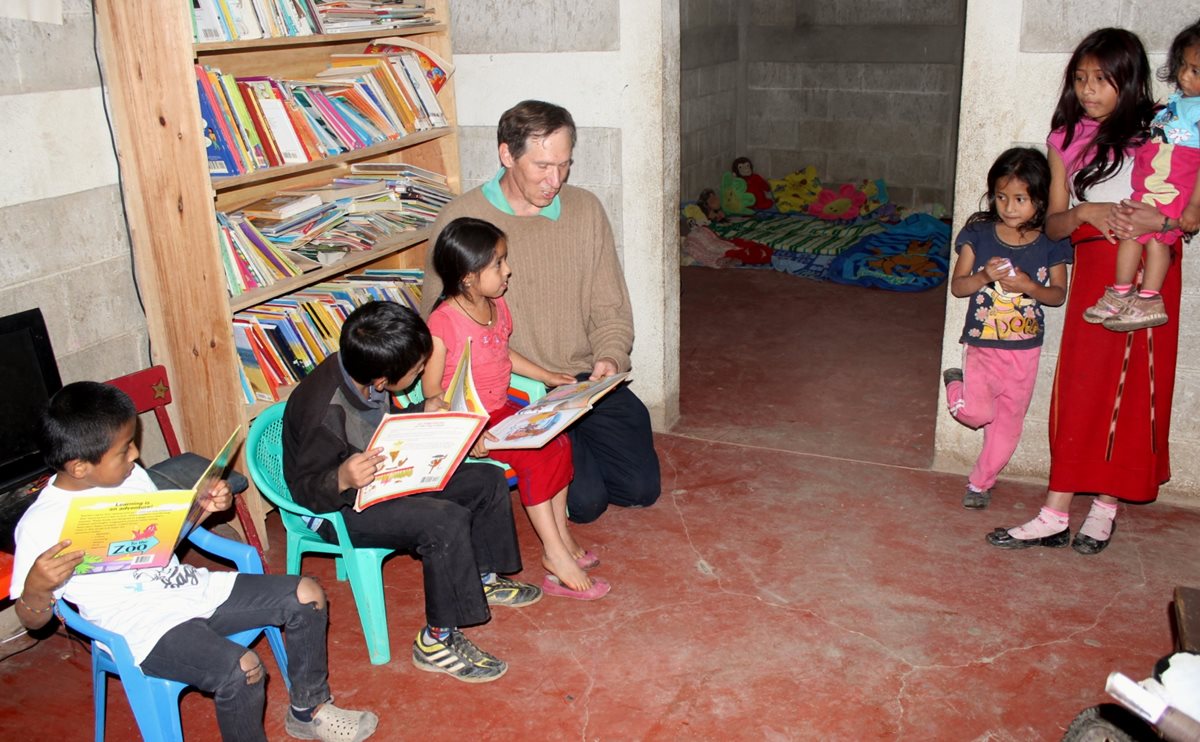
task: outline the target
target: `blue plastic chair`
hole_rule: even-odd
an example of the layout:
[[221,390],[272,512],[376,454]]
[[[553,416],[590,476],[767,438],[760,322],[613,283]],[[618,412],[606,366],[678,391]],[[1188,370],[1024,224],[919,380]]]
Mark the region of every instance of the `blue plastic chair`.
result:
[[[316,513],[294,502],[283,475],[282,448],[282,417],[286,403],[280,402],[268,408],[255,419],[250,428],[246,447],[247,467],[260,493],[278,508],[287,536],[286,570],[288,574],[299,575],[303,553],[330,554],[334,556],[337,580],[349,580],[362,626],[371,664],[387,664],[390,660],[390,644],[382,578],[382,562],[395,550],[383,548],[353,548],[343,517],[338,512]],[[308,525],[315,520],[329,521],[335,531],[338,543],[328,543]]]
[[[107,673],[120,678],[142,737],[148,742],[183,742],[179,708],[179,696],[187,686],[183,683],[145,675],[134,661],[126,640],[120,635],[101,628],[83,618],[63,600],[56,603],[56,612],[67,626],[92,640],[92,671],[94,691],[95,742],[104,742],[105,732]],[[194,545],[209,553],[232,561],[243,574],[263,574],[261,558],[253,547],[220,537],[202,528],[195,528],[188,538]],[[247,647],[261,634],[265,632],[283,679],[290,686],[287,668],[287,657],[280,631],[276,626],[243,631],[228,638]]]

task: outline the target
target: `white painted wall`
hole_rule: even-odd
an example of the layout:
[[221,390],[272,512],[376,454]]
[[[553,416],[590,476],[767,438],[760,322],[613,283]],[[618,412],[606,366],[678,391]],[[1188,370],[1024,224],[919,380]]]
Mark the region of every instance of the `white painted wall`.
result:
[[[978,207],[986,188],[986,171],[997,155],[1010,146],[1032,144],[1043,148],[1065,67],[1075,44],[1091,29],[1112,24],[1135,30],[1147,45],[1154,68],[1164,62],[1164,50],[1175,33],[1199,14],[1196,7],[1174,0],[1157,3],[1110,0],[1100,3],[1089,0],[1005,2],[970,0],[967,13],[955,193],[954,233]],[[1196,318],[1200,318],[1200,261],[1185,252],[1182,318],[1171,437],[1173,479],[1163,490],[1163,498],[1197,498],[1200,494],[1200,335]],[[1049,401],[1062,327],[1062,308],[1047,308],[1047,334],[1036,390],[1019,448],[1003,476],[1045,480],[1049,473],[1048,422]],[[982,434],[958,424],[942,409],[937,423],[935,469],[967,473],[980,449]],[[949,296],[949,285],[941,367],[962,366],[960,337],[967,300]],[[930,389],[943,399],[940,380],[930,379]],[[1159,84],[1155,94],[1162,100],[1168,91]]]

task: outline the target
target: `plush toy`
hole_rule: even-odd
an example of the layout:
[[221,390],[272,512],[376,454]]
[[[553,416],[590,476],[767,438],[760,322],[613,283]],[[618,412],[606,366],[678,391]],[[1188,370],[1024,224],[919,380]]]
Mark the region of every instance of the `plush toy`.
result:
[[807,207],[809,213],[822,219],[834,221],[841,220],[851,220],[857,218],[863,205],[868,197],[852,184],[844,184],[835,191],[828,188],[823,189],[815,201]]
[[858,188],[865,195],[865,201],[859,211],[861,216],[866,216],[878,210],[889,202],[889,198],[885,181],[881,179],[874,180],[862,180]]
[[781,213],[800,212],[805,212],[810,204],[815,201],[822,189],[821,183],[814,166],[810,165],[804,169],[787,175],[782,179],[772,179],[770,183],[775,201],[778,209]]
[[745,157],[738,157],[732,164],[732,172],[746,182],[746,191],[755,198],[751,206],[754,211],[770,210],[774,205],[769,184],[763,177],[754,173],[752,161]]
[[725,214],[731,216],[748,216],[754,213],[752,206],[755,202],[755,197],[747,191],[747,182],[729,171],[722,175],[720,190],[720,204]]

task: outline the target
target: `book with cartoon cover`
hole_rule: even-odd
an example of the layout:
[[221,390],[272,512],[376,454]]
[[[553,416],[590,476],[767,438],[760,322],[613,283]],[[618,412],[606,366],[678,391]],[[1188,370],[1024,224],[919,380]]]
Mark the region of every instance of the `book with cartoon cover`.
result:
[[386,414],[368,444],[366,449],[383,448],[384,462],[372,483],[359,489],[354,507],[359,512],[376,503],[403,496],[443,489],[480,434],[488,417],[478,397],[470,367],[470,344],[464,350],[444,397],[449,407],[448,411],[413,413]]
[[488,449],[532,449],[542,447],[576,420],[591,410],[596,402],[629,378],[629,371],[596,380],[587,380],[555,388],[538,400],[498,423],[487,431],[497,439],[484,441]]
[[70,539],[72,543],[65,551],[84,550],[84,560],[75,568],[75,574],[91,574],[166,566],[177,547],[204,516],[207,494],[213,485],[221,479],[237,447],[239,428],[235,430],[219,453],[190,490],[156,490],[138,493],[105,494],[76,497],[71,502],[59,540]]

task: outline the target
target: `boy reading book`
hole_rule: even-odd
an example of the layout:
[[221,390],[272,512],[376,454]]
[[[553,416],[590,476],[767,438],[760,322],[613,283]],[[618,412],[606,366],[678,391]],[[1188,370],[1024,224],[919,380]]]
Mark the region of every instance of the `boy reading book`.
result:
[[[77,606],[82,617],[123,636],[145,674],[179,681],[213,694],[221,736],[228,740],[266,740],[262,720],[265,697],[265,672],[256,654],[224,636],[269,623],[285,627],[291,706],[284,719],[287,732],[296,739],[365,740],[376,729],[377,719],[372,712],[344,710],[333,705],[327,679],[326,627],[328,619],[324,592],[313,579],[282,575],[246,575],[194,567],[173,557],[165,568],[74,575],[84,556],[67,539],[56,542],[73,499],[109,492],[146,492],[156,489],[147,474],[137,463],[136,410],[130,398],[117,388],[95,382],[76,382],[63,387],[50,401],[40,429],[42,453],[57,473],[17,525],[11,597],[17,601],[17,617],[26,628],[38,629],[50,621],[55,601],[64,598]],[[202,493],[207,512],[229,509],[233,497],[222,480]]]
[[[366,447],[384,415],[400,411],[392,395],[412,387],[433,347],[428,328],[414,311],[393,302],[368,302],[351,313],[340,330],[340,350],[326,358],[290,395],[283,419],[283,472],[294,501],[316,512],[340,511],[354,546],[390,548],[412,553],[422,561],[427,625],[417,633],[412,652],[414,666],[426,671],[447,673],[464,682],[489,682],[506,673],[506,663],[479,649],[459,629],[489,620],[489,605],[527,606],[541,599],[541,589],[497,575],[518,572],[522,567],[507,484],[500,469],[488,464],[462,464],[443,489],[379,502],[360,512],[352,508],[358,489],[370,485],[384,462],[384,450]],[[333,529],[323,520],[316,531],[326,539],[334,539]],[[441,408],[439,399],[425,403],[429,411]]]

